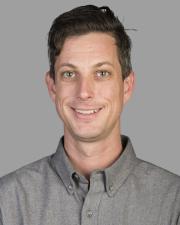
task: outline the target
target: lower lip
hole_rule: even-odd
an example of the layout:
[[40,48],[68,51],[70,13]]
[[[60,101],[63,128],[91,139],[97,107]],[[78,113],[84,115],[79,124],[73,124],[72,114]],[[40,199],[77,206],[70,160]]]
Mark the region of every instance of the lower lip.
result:
[[88,114],[83,114],[78,112],[73,109],[73,111],[77,119],[82,120],[86,120],[86,121],[94,119],[99,115],[100,111],[102,111],[102,107],[101,109],[94,113]]

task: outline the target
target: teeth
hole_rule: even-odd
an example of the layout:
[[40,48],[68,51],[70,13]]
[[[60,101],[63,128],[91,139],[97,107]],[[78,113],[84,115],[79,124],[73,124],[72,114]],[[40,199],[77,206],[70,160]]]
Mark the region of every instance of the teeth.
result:
[[98,112],[98,109],[88,110],[83,110],[75,109],[76,112],[83,114],[92,114]]

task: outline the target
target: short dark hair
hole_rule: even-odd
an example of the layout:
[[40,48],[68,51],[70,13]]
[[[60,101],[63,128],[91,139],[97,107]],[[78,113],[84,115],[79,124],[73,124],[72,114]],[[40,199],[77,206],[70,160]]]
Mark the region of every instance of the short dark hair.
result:
[[48,52],[50,67],[50,75],[55,81],[55,72],[54,65],[56,61],[57,56],[61,53],[62,48],[65,41],[68,37],[81,35],[86,34],[92,32],[100,32],[107,33],[114,37],[116,42],[120,64],[122,69],[122,76],[123,80],[129,75],[132,70],[130,52],[131,54],[131,41],[125,30],[124,26],[122,24],[109,7],[105,6],[99,7],[92,5],[83,6],[77,7],[71,10],[60,15],[54,20],[49,32],[48,37]]

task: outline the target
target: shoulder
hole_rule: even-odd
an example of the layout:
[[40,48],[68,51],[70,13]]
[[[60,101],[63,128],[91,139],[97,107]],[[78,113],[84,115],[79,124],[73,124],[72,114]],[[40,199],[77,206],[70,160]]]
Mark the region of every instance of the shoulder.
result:
[[163,182],[163,184],[168,183],[180,185],[180,176],[169,171],[152,163],[145,161],[141,159],[138,159],[138,163],[134,171],[134,174],[138,175],[136,176],[141,176],[144,178],[149,179],[153,182],[157,182],[159,183]]
[[138,162],[133,172],[133,176],[135,176],[139,182],[143,184],[146,188],[150,190],[154,190],[154,193],[170,193],[178,194],[180,199],[180,176],[173,173],[165,169],[146,161],[139,159],[138,158]]
[[9,194],[13,192],[15,192],[20,188],[32,186],[32,184],[37,184],[41,182],[51,171],[49,162],[50,160],[50,156],[46,156],[48,157],[45,157],[36,161],[26,165],[10,173],[0,178],[0,199],[5,194]]
[[159,178],[167,180],[173,180],[179,182],[180,182],[180,176],[169,171],[152,163],[148,162],[138,158],[139,163],[138,164],[136,168],[138,172],[142,172],[140,173],[149,175],[155,179],[158,178],[159,180]]

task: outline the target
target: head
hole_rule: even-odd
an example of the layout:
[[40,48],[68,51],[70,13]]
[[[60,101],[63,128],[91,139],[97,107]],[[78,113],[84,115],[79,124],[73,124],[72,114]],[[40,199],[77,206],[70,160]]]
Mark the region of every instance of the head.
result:
[[54,22],[50,30],[48,42],[49,48],[50,70],[46,76],[46,82],[51,98],[55,104],[58,114],[64,123],[64,135],[65,139],[85,142],[103,140],[109,137],[119,137],[120,115],[123,109],[123,105],[127,102],[131,95],[133,87],[134,79],[130,61],[130,40],[122,25],[112,12],[108,7],[103,7],[99,8],[91,5],[76,8],[59,16]]
[[49,32],[48,43],[48,51],[50,67],[50,73],[51,77],[55,80],[55,71],[54,66],[57,58],[60,54],[64,44],[65,40],[70,37],[77,36],[93,32],[99,32],[106,33],[114,37],[117,48],[117,52],[122,71],[122,76],[123,80],[129,75],[132,69],[130,56],[131,46],[131,42],[129,37],[125,31],[124,27],[117,17],[116,17],[111,9],[107,6],[99,7],[92,5],[87,5],[85,6],[80,6],[62,14],[55,19],[51,27]]

